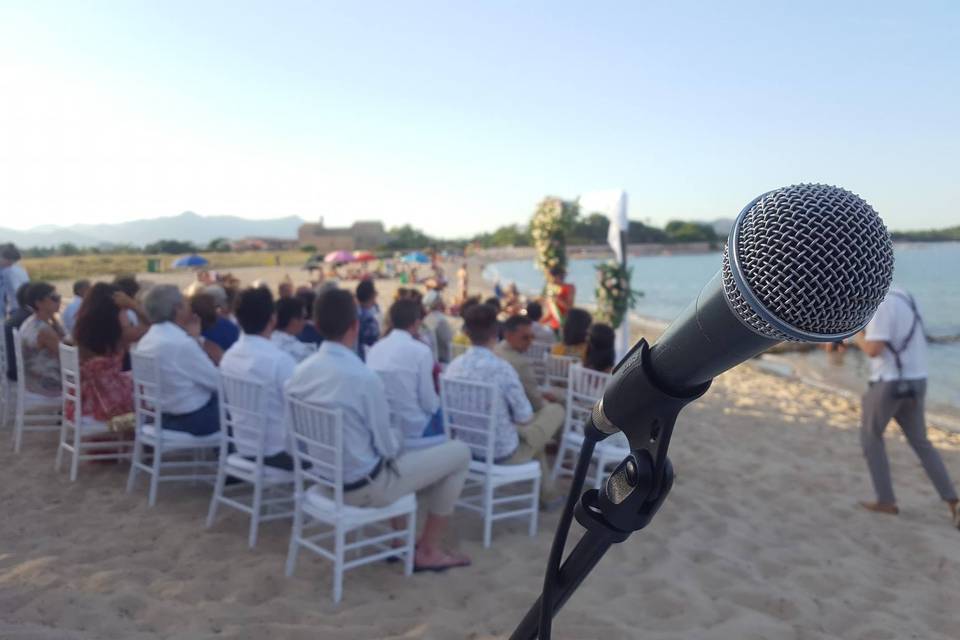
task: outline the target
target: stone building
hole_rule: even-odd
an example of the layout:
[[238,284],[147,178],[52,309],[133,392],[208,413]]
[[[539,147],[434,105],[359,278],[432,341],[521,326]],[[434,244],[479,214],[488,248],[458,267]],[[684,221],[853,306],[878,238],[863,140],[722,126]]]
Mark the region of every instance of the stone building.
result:
[[298,231],[298,242],[300,246],[311,245],[316,247],[317,253],[325,253],[337,250],[374,250],[385,245],[389,238],[382,223],[378,221],[356,221],[352,226],[343,228],[325,228],[322,217],[317,224],[310,223],[302,225]]

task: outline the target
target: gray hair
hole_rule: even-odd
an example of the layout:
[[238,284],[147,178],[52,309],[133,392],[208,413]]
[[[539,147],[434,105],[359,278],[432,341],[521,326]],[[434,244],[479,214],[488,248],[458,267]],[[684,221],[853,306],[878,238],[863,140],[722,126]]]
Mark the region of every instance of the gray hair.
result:
[[144,300],[145,312],[152,323],[158,323],[174,321],[177,311],[183,300],[183,295],[175,285],[158,285],[151,288],[147,293]]

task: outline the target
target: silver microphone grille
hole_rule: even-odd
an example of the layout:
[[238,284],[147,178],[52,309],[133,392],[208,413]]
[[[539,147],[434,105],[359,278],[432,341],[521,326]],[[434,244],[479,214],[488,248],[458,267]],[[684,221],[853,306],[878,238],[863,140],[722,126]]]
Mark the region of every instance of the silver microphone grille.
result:
[[736,220],[724,253],[722,272],[723,288],[731,308],[743,322],[759,335],[776,340],[825,342],[849,337],[865,326],[886,294],[891,282],[893,270],[892,244],[887,229],[874,209],[858,196],[838,187],[815,184],[800,184],[767,192],[746,206]]

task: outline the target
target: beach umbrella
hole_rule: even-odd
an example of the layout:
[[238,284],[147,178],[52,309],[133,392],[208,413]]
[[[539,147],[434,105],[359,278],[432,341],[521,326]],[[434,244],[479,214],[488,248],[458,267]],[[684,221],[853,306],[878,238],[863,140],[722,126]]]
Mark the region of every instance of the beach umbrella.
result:
[[354,257],[352,252],[344,250],[339,250],[328,253],[324,258],[324,262],[337,264],[338,263],[348,263],[354,261]]
[[368,251],[355,251],[353,255],[353,260],[360,262],[367,262],[371,261],[376,260],[376,256],[372,253]]
[[402,262],[411,263],[430,264],[430,258],[421,252],[410,252],[401,258]]
[[196,254],[186,256],[183,256],[174,261],[172,265],[175,268],[187,268],[205,266],[210,262],[205,258]]

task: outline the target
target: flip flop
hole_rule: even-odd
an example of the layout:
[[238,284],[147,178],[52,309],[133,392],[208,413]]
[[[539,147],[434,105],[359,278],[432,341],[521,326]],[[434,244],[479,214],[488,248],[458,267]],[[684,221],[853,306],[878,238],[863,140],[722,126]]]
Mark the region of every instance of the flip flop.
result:
[[472,564],[470,560],[463,558],[458,560],[455,556],[451,556],[452,563],[438,565],[414,565],[413,571],[416,573],[427,572],[441,573],[446,571],[451,568],[457,568],[470,566]]

